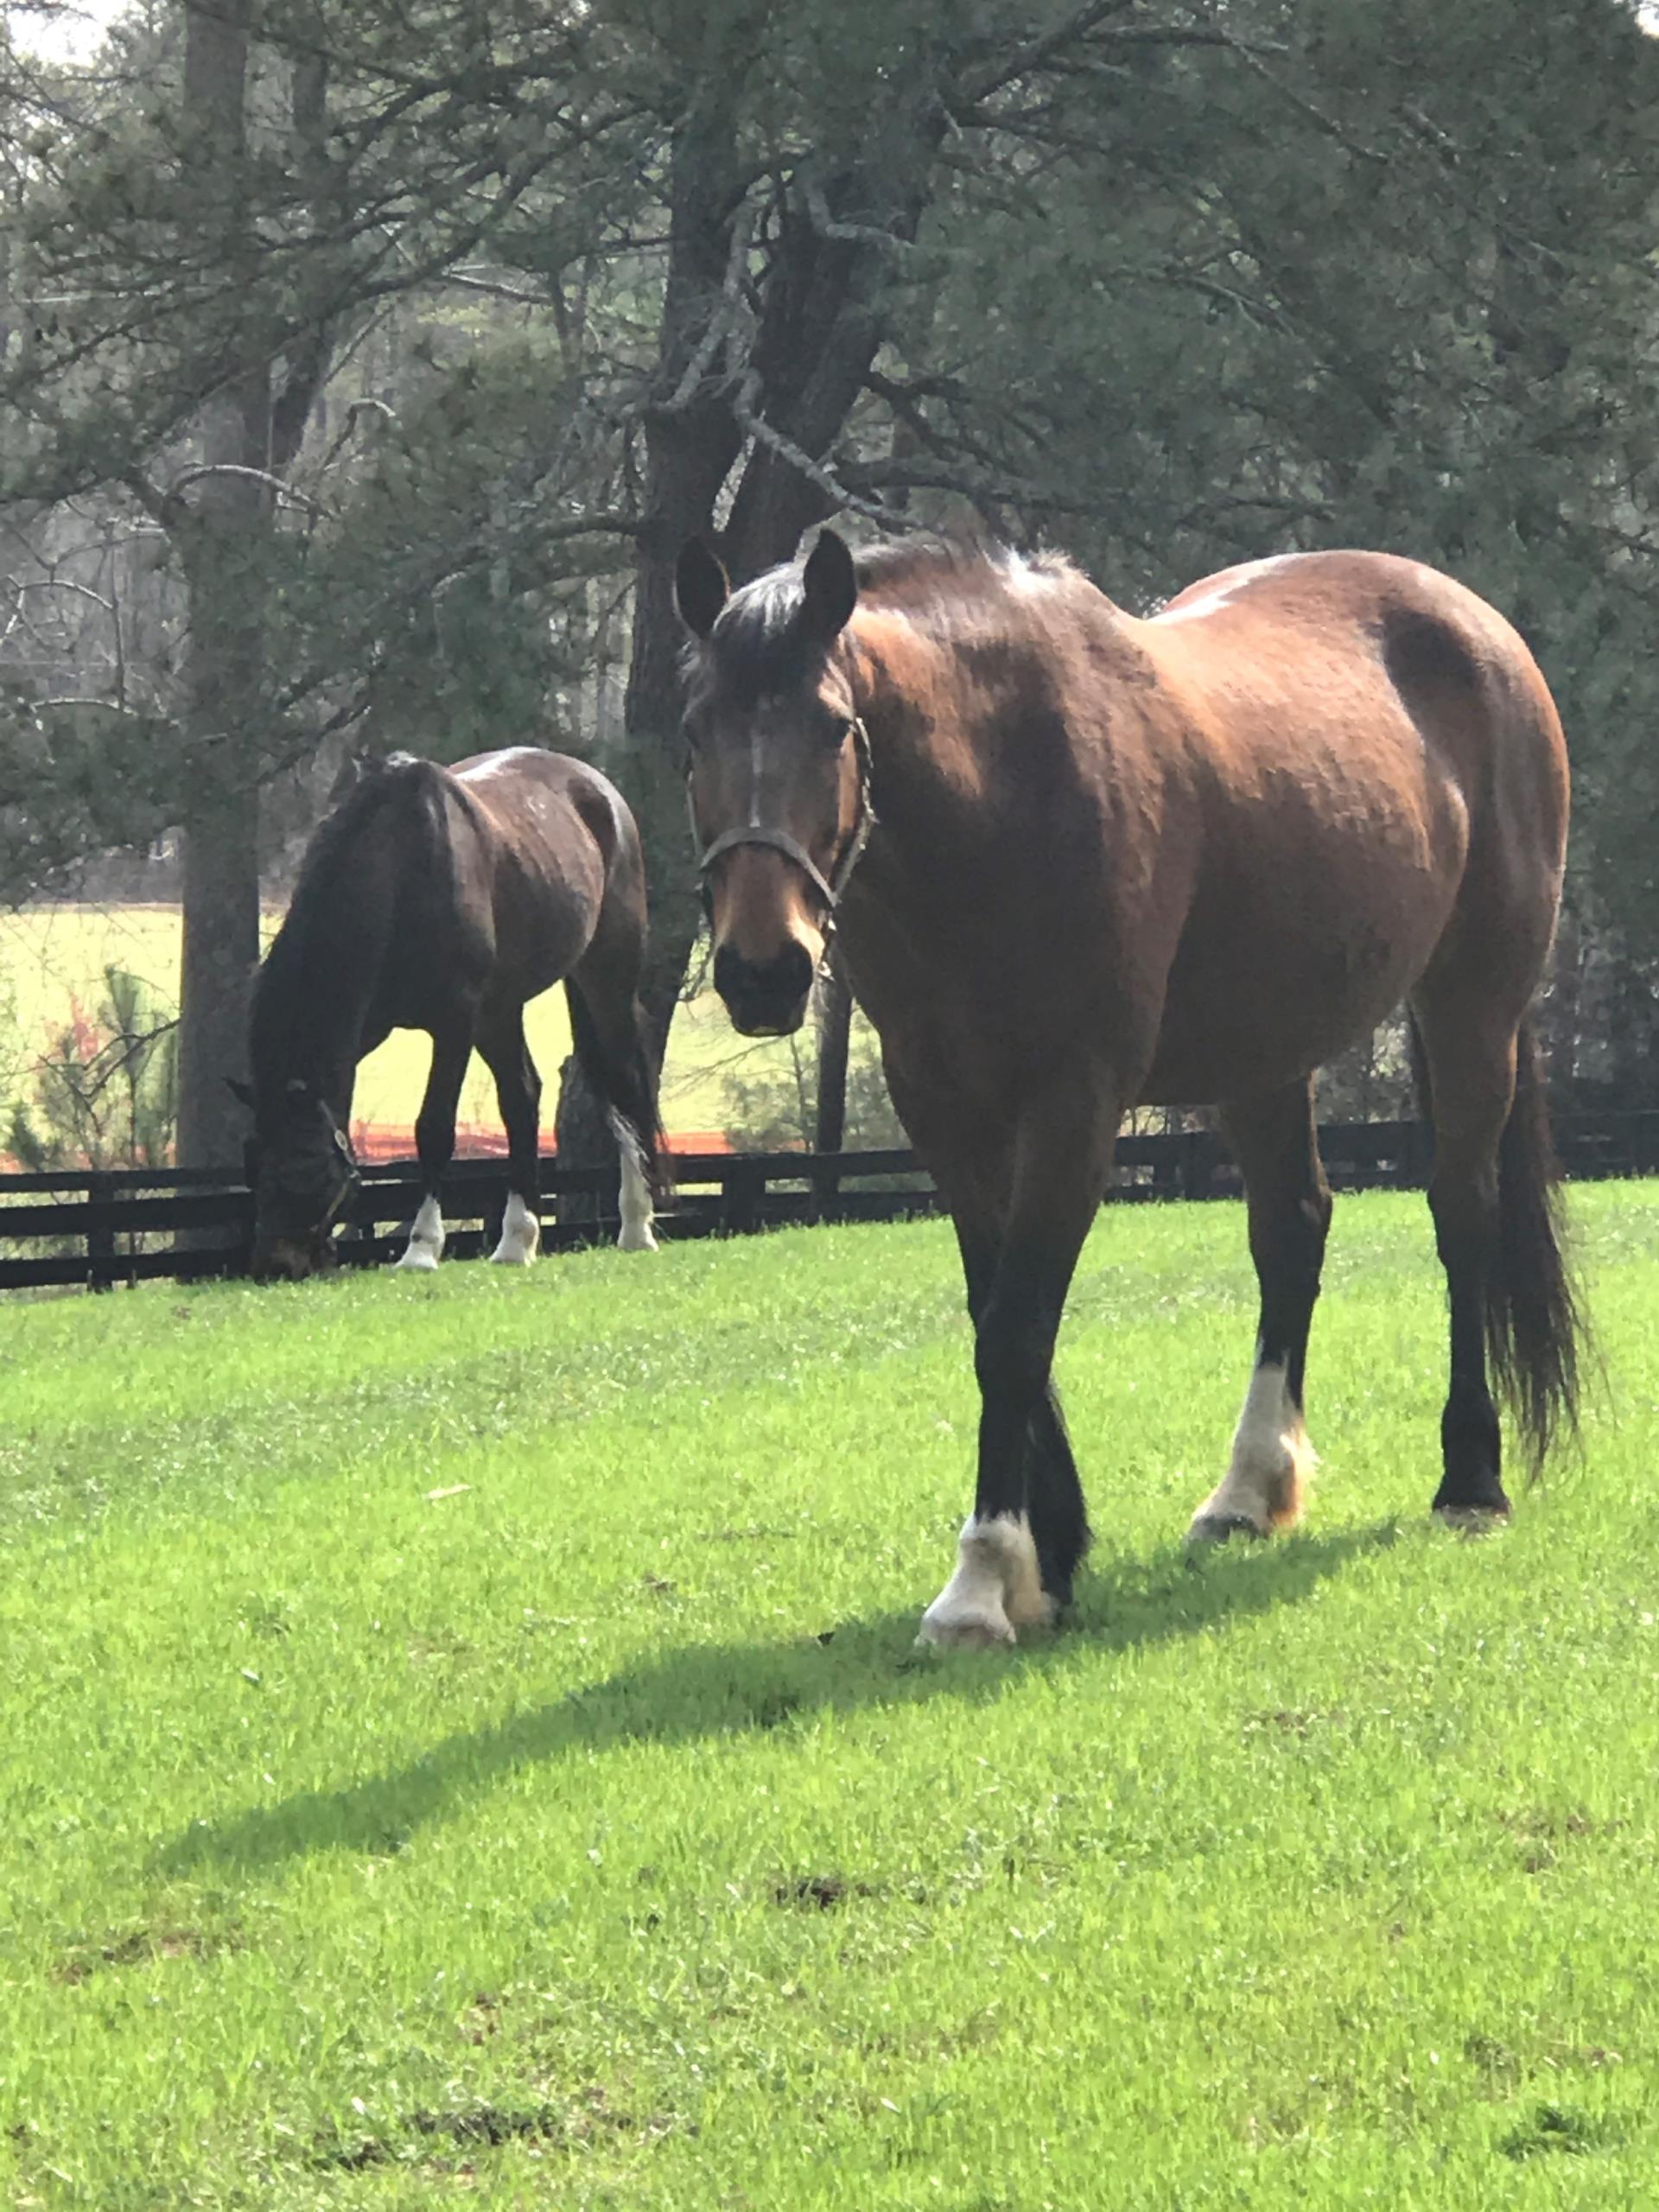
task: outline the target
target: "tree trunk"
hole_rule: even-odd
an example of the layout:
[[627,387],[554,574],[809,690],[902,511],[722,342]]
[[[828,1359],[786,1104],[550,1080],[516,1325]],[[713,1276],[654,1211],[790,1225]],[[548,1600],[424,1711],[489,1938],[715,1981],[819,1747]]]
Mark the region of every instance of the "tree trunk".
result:
[[[674,604],[673,569],[683,542],[695,533],[714,541],[738,584],[793,555],[804,531],[836,505],[813,467],[832,448],[861,394],[882,337],[893,257],[916,232],[944,119],[919,48],[915,80],[893,86],[886,111],[872,118],[858,158],[827,176],[800,171],[789,183],[760,282],[758,327],[742,359],[739,343],[754,283],[745,248],[747,216],[731,111],[740,65],[732,54],[705,56],[702,92],[677,137],[671,163],[670,244],[655,407],[647,416],[645,521],[637,566],[622,785],[638,818],[651,870],[652,935],[641,995],[660,1065],[698,928],[696,888],[685,822],[679,747],[681,628]],[[586,1161],[588,1134],[597,1117],[572,1096],[568,1071],[558,1113],[561,1151]],[[714,518],[746,439],[750,447],[721,531]],[[752,432],[757,417],[791,449]]]
[[[637,556],[630,666],[624,706],[625,733],[615,777],[634,812],[648,860],[651,933],[640,994],[659,1067],[697,926],[698,911],[678,766],[680,626],[674,603],[674,566],[685,537],[710,530],[714,507],[741,443],[729,406],[705,377],[682,405],[658,407],[647,420],[645,521]],[[674,396],[722,308],[737,196],[733,190],[730,119],[718,105],[690,119],[674,147],[671,182],[671,243],[659,354],[658,390]],[[616,1167],[616,1147],[607,1123],[573,1058],[564,1063],[556,1121],[557,1151],[566,1164]],[[592,1220],[597,1210],[590,1198],[561,1201],[560,1220]]]
[[[180,1046],[179,1161],[191,1166],[237,1167],[241,1159],[246,1116],[227,1089],[226,1077],[246,1076],[246,998],[259,950],[258,787],[256,766],[241,740],[260,709],[263,671],[260,558],[270,526],[264,488],[240,477],[205,480],[184,540],[191,608],[191,640],[186,673],[191,793],[181,836],[183,925]],[[203,439],[204,461],[216,466],[251,451],[264,379],[257,391],[217,404]]]
[[[815,1150],[821,1155],[834,1155],[843,1150],[853,999],[849,979],[838,947],[832,942],[827,969],[819,984],[817,1090],[815,1104]],[[832,1207],[839,1189],[839,1172],[833,1167],[820,1171],[816,1182],[816,1201],[819,1212]]]
[[[260,716],[264,701],[266,565],[274,537],[273,477],[292,466],[329,360],[332,326],[321,316],[303,342],[291,347],[280,380],[260,361],[229,380],[203,413],[199,474],[171,528],[189,587],[191,642],[186,671],[185,716],[191,766],[190,796],[182,823],[183,945],[181,991],[178,1158],[182,1165],[239,1169],[246,1122],[225,1079],[245,1075],[248,993],[258,957]],[[252,265],[256,246],[248,214],[246,120],[251,0],[216,0],[212,9],[188,6],[183,105],[205,249],[231,283]],[[294,64],[290,99],[295,171],[320,228],[327,219],[327,64],[308,49]]]
[[832,949],[826,973],[819,985],[819,1033],[815,1141],[819,1153],[834,1154],[843,1148],[853,999],[849,980],[839,950]]
[[[258,950],[257,781],[245,740],[261,699],[261,556],[273,519],[268,486],[238,472],[270,467],[270,374],[263,365],[231,382],[208,406],[200,442],[201,475],[173,527],[190,591],[191,642],[186,671],[185,718],[190,762],[190,798],[182,824],[183,935],[181,995],[179,1163],[235,1169],[240,1161],[245,1121],[224,1078],[245,1072],[246,991]],[[250,0],[216,0],[213,9],[188,6],[183,103],[186,143],[200,200],[200,234],[230,284],[247,260],[245,101],[249,44]]]

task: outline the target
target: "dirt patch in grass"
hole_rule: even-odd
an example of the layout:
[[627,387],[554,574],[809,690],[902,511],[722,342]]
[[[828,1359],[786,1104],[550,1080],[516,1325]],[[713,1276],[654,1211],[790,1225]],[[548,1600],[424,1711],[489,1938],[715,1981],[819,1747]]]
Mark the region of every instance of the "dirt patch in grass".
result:
[[1613,2115],[1586,2113],[1575,2108],[1541,2103],[1529,2120],[1502,2140],[1498,2146],[1503,2156],[1520,2163],[1542,2156],[1584,2157],[1613,2149],[1624,2139],[1626,2130],[1623,2123]]
[[73,1986],[106,1969],[145,1965],[156,1961],[186,1957],[202,1959],[235,1945],[235,1934],[222,1932],[213,1935],[192,1928],[173,1926],[161,1929],[138,1928],[95,1944],[74,1946],[54,1970],[54,1980]]
[[469,2164],[456,2165],[438,2152],[459,2153],[462,2158],[517,2143],[533,2142],[569,2148],[588,2143],[601,2134],[624,2135],[645,2143],[672,2133],[679,2124],[672,2113],[644,2114],[613,2104],[602,2084],[588,2084],[563,2107],[547,2102],[513,2106],[485,2101],[443,2109],[416,2108],[401,2122],[407,2141],[373,2135],[320,2142],[311,2162],[323,2170],[361,2171],[380,2164],[416,2162],[462,2173],[473,2171]]
[[826,1873],[803,1876],[780,1881],[774,1890],[774,1899],[779,1904],[808,1910],[830,1910],[844,1904],[849,1898],[874,1897],[879,1893],[874,1885],[849,1880],[837,1874]]

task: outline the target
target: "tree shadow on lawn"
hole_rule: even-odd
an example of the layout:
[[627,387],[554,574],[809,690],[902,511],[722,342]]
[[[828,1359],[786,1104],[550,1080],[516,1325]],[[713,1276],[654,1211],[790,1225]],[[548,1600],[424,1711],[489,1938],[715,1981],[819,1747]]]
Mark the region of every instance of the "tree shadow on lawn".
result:
[[176,1876],[208,1862],[256,1867],[340,1847],[382,1855],[401,1850],[412,1832],[514,1769],[578,1751],[784,1729],[817,1713],[911,1704],[942,1696],[987,1703],[1015,1691],[1033,1669],[1048,1675],[1081,1671],[1096,1654],[1154,1646],[1300,1601],[1354,1557],[1391,1546],[1400,1531],[1393,1521],[1325,1536],[1296,1535],[1268,1546],[1233,1546],[1193,1557],[1172,1546],[1143,1559],[1104,1560],[1088,1577],[1072,1624],[1059,1635],[1034,1639],[1011,1654],[917,1652],[915,1610],[841,1624],[827,1631],[776,1643],[692,1645],[645,1656],[613,1677],[515,1713],[495,1726],[452,1735],[404,1767],[329,1790],[311,1790],[213,1823],[196,1823],[161,1848],[159,1868]]

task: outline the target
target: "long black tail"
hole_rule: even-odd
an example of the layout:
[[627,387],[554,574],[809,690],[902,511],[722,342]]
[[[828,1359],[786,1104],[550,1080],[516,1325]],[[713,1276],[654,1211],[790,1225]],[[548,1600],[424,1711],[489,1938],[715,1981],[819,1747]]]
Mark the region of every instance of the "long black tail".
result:
[[665,1211],[674,1204],[675,1186],[665,1157],[665,1139],[660,1121],[657,1081],[644,1039],[642,1020],[636,1002],[631,1007],[626,1044],[621,1050],[608,1049],[578,986],[568,981],[566,993],[576,1059],[588,1084],[607,1109],[618,1140],[634,1149],[658,1211]]
[[[1567,1260],[1565,1224],[1541,1055],[1530,1027],[1523,1022],[1517,1034],[1516,1090],[1499,1144],[1497,1232],[1485,1287],[1484,1333],[1491,1376],[1510,1408],[1535,1475],[1563,1432],[1577,1433],[1580,1366],[1588,1336]],[[1432,1116],[1432,1103],[1426,1056],[1414,1019],[1410,1025],[1411,1055],[1420,1100]]]
[[1575,1433],[1578,1426],[1580,1363],[1586,1330],[1564,1252],[1565,1228],[1541,1059],[1530,1028],[1523,1023],[1518,1033],[1516,1091],[1499,1146],[1499,1255],[1488,1289],[1485,1321],[1489,1359],[1523,1438],[1535,1471],[1563,1428]]

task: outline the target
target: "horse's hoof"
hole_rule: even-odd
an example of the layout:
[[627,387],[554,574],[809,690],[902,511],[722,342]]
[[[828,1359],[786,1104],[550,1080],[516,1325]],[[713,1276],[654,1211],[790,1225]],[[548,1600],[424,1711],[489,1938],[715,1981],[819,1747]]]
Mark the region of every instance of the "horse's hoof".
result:
[[992,1649],[1014,1645],[1019,1627],[1052,1627],[1058,1611],[1053,1598],[1043,1588],[1039,1561],[1027,1517],[1022,1514],[969,1518],[960,1533],[957,1571],[923,1616],[918,1641],[942,1646]]
[[497,1247],[490,1256],[492,1264],[508,1266],[528,1266],[535,1257],[539,1245],[540,1224],[537,1212],[517,1192],[510,1193],[504,1211]]
[[509,1244],[504,1240],[490,1255],[491,1265],[528,1268],[537,1257],[536,1246],[519,1243]]
[[1212,1514],[1202,1511],[1195,1516],[1188,1529],[1186,1541],[1189,1546],[1198,1548],[1225,1543],[1236,1535],[1243,1535],[1255,1541],[1265,1541],[1268,1532],[1245,1515],[1236,1513]]
[[626,1229],[618,1236],[617,1247],[619,1250],[631,1252],[652,1252],[658,1249],[657,1241],[648,1227],[641,1230],[634,1231]]
[[916,1641],[918,1649],[1004,1649],[1014,1647],[1017,1639],[1014,1627],[1002,1611],[972,1612],[965,1609],[947,1609],[935,1605],[924,1615]]
[[1506,1498],[1500,1502],[1471,1503],[1436,1503],[1432,1510],[1433,1518],[1442,1526],[1468,1536],[1484,1535],[1507,1525],[1511,1517],[1511,1509]]
[[391,1271],[425,1272],[435,1272],[439,1265],[439,1256],[428,1248],[411,1248],[396,1262],[391,1263]]

